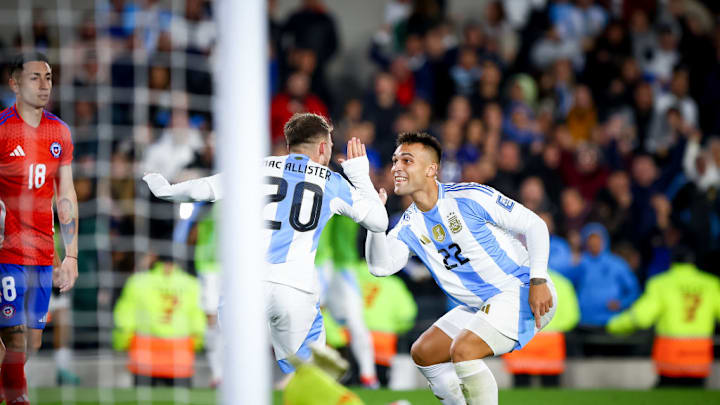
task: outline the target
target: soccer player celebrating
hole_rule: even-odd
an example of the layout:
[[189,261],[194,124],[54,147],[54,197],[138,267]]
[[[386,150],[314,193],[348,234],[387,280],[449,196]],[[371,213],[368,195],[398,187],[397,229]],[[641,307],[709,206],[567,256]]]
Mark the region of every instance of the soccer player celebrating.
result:
[[[557,299],[547,272],[549,237],[546,225],[536,214],[490,187],[474,183],[444,184],[436,182],[442,148],[435,138],[423,133],[406,133],[399,136],[393,158],[394,191],[398,195],[410,195],[413,201],[396,226],[387,235],[382,232],[369,232],[366,242],[366,255],[371,274],[385,276],[395,273],[405,266],[411,253],[421,258],[442,290],[460,305],[446,314],[420,336],[411,349],[412,358],[429,383],[434,394],[445,404],[497,404],[498,390],[494,377],[482,359],[489,356],[497,356],[523,347],[553,316]],[[527,248],[515,236],[524,236]],[[379,190],[383,202],[387,197],[384,190]]]
[[[348,216],[372,232],[384,232],[389,221],[382,202],[369,177],[369,164],[364,145],[354,137],[347,145],[347,159],[340,163],[352,184],[327,167],[332,153],[331,127],[323,116],[306,113],[294,115],[285,125],[284,132],[289,151],[288,155],[266,157],[263,163],[268,201],[264,209],[265,228],[259,238],[266,244],[264,248],[267,267],[264,271],[264,289],[266,297],[266,315],[275,354],[281,369],[289,374],[294,368],[287,358],[293,355],[304,361],[311,356],[311,344],[324,345],[325,339],[318,299],[319,288],[314,263],[320,232],[333,214]],[[153,194],[160,198],[173,201],[214,201],[223,197],[218,175],[170,185],[162,175],[154,173],[144,177]]]
[[[1,285],[0,320],[0,336],[7,350],[0,372],[5,398],[9,404],[28,404],[27,385],[24,370],[27,350],[34,351],[40,348],[42,331],[45,326],[53,280],[62,293],[72,288],[78,275],[77,264],[78,245],[76,232],[78,224],[77,199],[73,184],[71,164],[73,151],[70,131],[67,125],[56,116],[43,109],[49,100],[52,87],[52,73],[47,58],[39,53],[18,55],[11,64],[9,85],[16,96],[16,104],[0,113],[0,199],[5,204],[4,233],[0,247],[0,281]],[[52,201],[54,196],[66,254],[54,278],[52,267],[54,254]]]

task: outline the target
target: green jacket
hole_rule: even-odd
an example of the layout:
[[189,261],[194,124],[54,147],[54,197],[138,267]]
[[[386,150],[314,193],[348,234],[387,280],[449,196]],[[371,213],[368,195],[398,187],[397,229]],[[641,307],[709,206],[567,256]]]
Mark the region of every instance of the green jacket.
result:
[[217,258],[217,242],[215,224],[215,218],[219,208],[216,202],[202,220],[197,223],[197,239],[195,247],[195,253],[194,257],[196,269],[198,274],[202,274],[219,272],[220,268]]
[[572,330],[578,324],[580,317],[580,311],[577,298],[574,287],[570,281],[559,273],[551,270],[548,273],[555,287],[558,299],[556,311],[551,322],[542,331],[566,332]]
[[405,333],[413,327],[417,313],[417,306],[412,295],[400,278],[395,276],[381,277],[375,277],[370,274],[366,262],[362,261],[355,266],[357,278],[363,293],[364,305],[364,319],[369,330],[387,332],[398,334]]
[[657,335],[669,337],[709,337],[713,334],[716,320],[720,319],[720,281],[717,277],[699,270],[692,264],[675,262],[667,272],[657,275],[648,281],[645,292],[628,310],[612,318],[607,327],[609,332],[619,334],[630,333],[637,329],[645,329],[655,325]]
[[192,337],[197,350],[202,347],[206,324],[206,317],[199,301],[200,288],[197,279],[175,266],[169,274],[165,274],[164,263],[158,262],[151,270],[134,274],[127,281],[114,309],[115,328],[113,332],[113,347],[117,350],[127,350],[134,334],[139,334],[161,338],[171,338]]
[[321,234],[318,245],[315,262],[319,267],[331,261],[335,270],[350,268],[356,264],[360,259],[357,242],[359,229],[360,226],[351,219],[347,217],[336,215],[331,218],[327,223]]

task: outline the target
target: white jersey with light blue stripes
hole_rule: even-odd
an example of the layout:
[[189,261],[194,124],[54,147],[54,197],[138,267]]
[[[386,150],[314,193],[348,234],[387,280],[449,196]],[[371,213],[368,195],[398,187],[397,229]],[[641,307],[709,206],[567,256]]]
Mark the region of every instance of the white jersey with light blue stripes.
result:
[[480,309],[485,301],[502,292],[520,292],[521,287],[528,285],[530,272],[528,251],[514,233],[523,229],[530,210],[506,197],[491,187],[474,183],[453,184],[439,184],[439,194],[436,206],[428,212],[421,212],[414,203],[406,210],[401,219],[388,235],[388,239],[396,238],[406,244],[411,254],[418,256],[428,268],[436,282],[446,294],[459,303],[475,310]]
[[265,179],[264,191],[270,200],[262,211],[266,226],[260,236],[264,244],[265,259],[268,265],[263,278],[267,281],[282,284],[310,292],[317,292],[317,276],[314,265],[315,255],[320,235],[329,218],[334,214],[345,215],[360,223],[370,209],[353,186],[339,174],[301,154],[290,154],[283,156],[271,156],[264,159],[263,168]]

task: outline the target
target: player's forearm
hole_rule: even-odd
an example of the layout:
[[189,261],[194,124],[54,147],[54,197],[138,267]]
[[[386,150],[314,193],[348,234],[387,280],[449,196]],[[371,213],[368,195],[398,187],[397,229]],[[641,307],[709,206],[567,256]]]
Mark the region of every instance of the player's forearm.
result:
[[363,198],[373,202],[383,205],[377,192],[370,178],[369,171],[369,162],[366,156],[361,156],[341,163],[345,174],[356,189]]
[[376,276],[380,277],[392,275],[402,269],[407,262],[407,255],[405,255],[404,260],[400,257],[394,258],[386,236],[384,232],[368,232],[365,246],[366,252],[366,259],[370,273]]
[[365,228],[370,232],[376,232],[383,233],[387,230],[388,222],[389,221],[385,207],[381,203],[377,203],[373,202],[367,214],[364,219],[358,223]]
[[78,212],[78,205],[76,193],[73,187],[69,186],[67,190],[60,190],[59,196],[56,202],[61,234],[64,242],[65,250],[65,256],[72,256],[77,258],[78,252],[78,229],[79,225]]
[[549,276],[547,271],[549,255],[549,233],[546,225],[542,219],[529,211],[528,225],[529,225],[525,234],[530,261],[530,279],[536,278],[548,280]]
[[173,184],[169,184],[160,174],[152,173],[143,177],[143,179],[148,185],[153,195],[161,199],[169,201],[180,202],[215,201],[222,198],[223,194],[222,191],[220,174]]

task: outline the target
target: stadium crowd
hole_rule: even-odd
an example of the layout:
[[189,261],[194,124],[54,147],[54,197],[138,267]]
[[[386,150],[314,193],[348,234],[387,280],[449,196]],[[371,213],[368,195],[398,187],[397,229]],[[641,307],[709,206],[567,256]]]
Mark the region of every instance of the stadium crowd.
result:
[[[284,154],[283,125],[293,113],[307,111],[331,116],[337,145],[354,136],[368,144],[375,185],[391,190],[390,160],[397,132],[424,131],[438,137],[444,148],[440,182],[484,182],[543,216],[551,231],[551,268],[571,280],[578,294],[581,328],[604,328],[610,318],[628,308],[642,292],[647,279],[670,268],[675,247],[690,247],[700,269],[720,276],[720,113],[720,3],[709,0],[580,0],[484,1],[475,14],[459,17],[448,13],[450,0],[389,0],[375,34],[367,40],[367,56],[377,69],[369,83],[341,87],[329,76],[328,65],[342,49],[336,18],[322,0],[305,0],[282,22],[273,16],[274,1],[269,2],[270,133],[273,153]],[[143,172],[161,172],[171,183],[213,172],[215,142],[211,112],[213,47],[216,39],[210,0],[186,0],[184,10],[165,8],[162,1],[112,0],[82,20],[75,32],[63,34],[44,17],[42,10],[34,10],[32,32],[20,32],[1,48],[6,56],[26,47],[47,51],[53,58],[57,93],[52,108],[72,127],[76,150],[76,188],[81,207],[81,277],[74,304],[90,309],[113,295],[99,294],[83,282],[103,265],[126,276],[142,266],[133,236],[147,231],[152,238],[172,238],[174,216],[161,201],[149,198],[137,180]],[[444,311],[444,302],[438,307],[439,288],[409,272],[404,277],[419,303],[419,323],[428,324]],[[109,263],[96,254],[97,233],[108,233]],[[392,215],[398,216],[409,203],[391,195],[387,208]],[[12,94],[4,85],[0,97],[4,108],[12,104]]]

